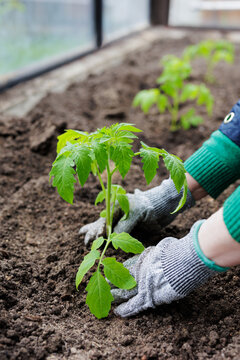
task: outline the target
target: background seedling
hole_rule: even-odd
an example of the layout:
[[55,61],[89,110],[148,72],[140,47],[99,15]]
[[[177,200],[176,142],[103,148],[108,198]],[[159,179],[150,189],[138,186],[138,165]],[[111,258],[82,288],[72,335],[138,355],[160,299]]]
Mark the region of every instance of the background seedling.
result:
[[[100,215],[106,219],[106,237],[100,237],[93,242],[91,250],[85,257],[78,270],[76,277],[77,290],[85,274],[97,263],[97,269],[91,277],[86,288],[87,294],[86,302],[93,314],[98,318],[102,318],[108,316],[113,298],[110,291],[110,286],[106,278],[115,286],[124,289],[130,289],[136,286],[136,282],[127,269],[114,258],[105,257],[106,250],[111,243],[116,250],[119,248],[128,253],[140,254],[145,247],[136,239],[126,233],[115,234],[112,227],[114,211],[118,205],[126,218],[129,212],[129,204],[126,192],[121,186],[112,184],[112,176],[118,170],[123,179],[130,169],[133,156],[140,156],[143,164],[144,175],[148,184],[152,181],[158,169],[161,156],[179,193],[183,187],[183,195],[177,208],[174,212],[178,211],[185,203],[187,194],[187,186],[184,165],[178,157],[169,153],[163,149],[154,148],[142,143],[139,152],[134,153],[132,149],[132,143],[138,137],[134,134],[142,131],[129,123],[122,123],[99,129],[93,133],[89,133],[76,130],[68,130],[58,137],[57,156],[50,172],[50,181],[53,176],[52,185],[56,187],[60,196],[69,203],[73,204],[74,188],[77,176],[79,183],[83,186],[87,180],[90,172],[98,178],[102,189],[97,196],[95,204],[105,201],[105,208]],[[107,173],[107,184],[103,183],[102,174],[105,169]],[[110,169],[110,160],[115,165]],[[100,254],[100,247],[104,247]]]
[[205,76],[205,80],[211,83],[215,82],[214,69],[220,61],[224,61],[228,63],[234,63],[234,48],[233,44],[225,40],[213,41],[215,40],[206,40],[197,44],[188,46],[184,51],[183,56],[185,60],[191,61],[198,57],[202,57],[206,59],[206,64],[207,64]]
[[204,121],[202,117],[196,114],[195,108],[191,108],[179,118],[179,106],[189,100],[191,101],[195,100],[197,105],[205,105],[207,111],[210,116],[212,112],[213,98],[209,89],[203,84],[198,85],[184,82],[189,79],[192,69],[192,68],[188,60],[179,58],[173,55],[168,55],[163,58],[161,62],[163,66],[163,71],[161,75],[157,80],[159,88],[140,91],[135,97],[133,101],[133,106],[135,107],[140,106],[144,113],[148,113],[149,109],[155,104],[158,108],[159,112],[162,113],[169,111],[171,115],[171,123],[170,130],[175,131],[180,128],[187,130],[192,126],[197,126]]

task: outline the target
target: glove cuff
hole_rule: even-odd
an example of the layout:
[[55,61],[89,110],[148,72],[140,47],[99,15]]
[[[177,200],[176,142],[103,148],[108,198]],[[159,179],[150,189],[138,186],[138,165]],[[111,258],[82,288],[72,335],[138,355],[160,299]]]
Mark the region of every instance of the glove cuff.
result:
[[230,268],[228,267],[222,267],[218,265],[213,261],[212,260],[207,258],[201,249],[198,239],[198,233],[200,228],[202,224],[205,220],[200,220],[194,225],[193,234],[192,233],[193,239],[193,244],[196,252],[198,256],[202,261],[208,268],[213,270],[217,272],[224,272],[228,270]]
[[214,275],[218,272],[226,271],[229,268],[223,268],[218,266],[212,261],[205,256],[200,248],[197,235],[200,227],[203,221],[200,221],[194,224],[189,234],[182,239],[177,241],[175,239],[169,238],[165,239],[166,243],[161,254],[161,260],[164,274],[173,289],[179,294],[185,296],[204,283],[205,283],[208,278]]
[[[156,222],[159,218],[161,221],[161,225],[166,225],[173,221],[177,214],[184,211],[186,209],[192,207],[195,203],[195,201],[191,194],[192,193],[188,190],[186,202],[182,208],[177,213],[171,214],[177,207],[181,198],[183,193],[183,187],[179,193],[178,193],[173,182],[171,178],[163,181],[160,186],[158,186],[144,192],[144,194],[150,202],[151,204],[152,211],[150,215]],[[150,217],[148,220],[151,221]]]

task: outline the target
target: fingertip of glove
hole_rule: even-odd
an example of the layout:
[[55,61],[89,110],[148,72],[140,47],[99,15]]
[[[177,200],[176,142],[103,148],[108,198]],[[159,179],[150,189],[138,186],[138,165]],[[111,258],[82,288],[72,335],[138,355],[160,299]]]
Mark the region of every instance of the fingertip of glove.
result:
[[123,303],[118,306],[113,310],[114,314],[123,318],[125,318],[133,315],[135,314],[130,313],[128,308],[126,307],[126,303]]
[[125,300],[121,298],[121,294],[122,290],[114,288],[115,289],[111,289],[111,293],[114,299],[113,303],[118,304],[119,304]]
[[91,236],[88,235],[90,234],[86,234],[85,238],[84,239],[84,244],[87,246],[89,243],[91,239]]
[[137,188],[133,191],[135,192],[133,193],[138,195],[143,193],[144,192]]
[[127,313],[126,315],[125,312],[118,308],[122,305],[120,305],[116,307],[113,311],[115,315],[122,317],[122,318],[127,317]]
[[114,228],[114,232],[118,233],[127,232],[125,233],[130,233],[133,227],[131,223],[128,219],[127,220],[123,220],[119,221],[117,225]]
[[78,232],[79,235],[83,234],[87,231],[86,230],[87,225],[85,225],[81,227]]

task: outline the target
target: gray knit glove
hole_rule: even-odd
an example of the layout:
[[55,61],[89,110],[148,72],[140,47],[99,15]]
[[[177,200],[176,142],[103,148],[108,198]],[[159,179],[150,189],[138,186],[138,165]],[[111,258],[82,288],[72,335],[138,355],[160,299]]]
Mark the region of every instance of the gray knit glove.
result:
[[[183,189],[178,193],[172,180],[170,178],[163,181],[160,186],[158,186],[144,192],[137,189],[135,190],[134,194],[127,194],[129,200],[130,208],[128,219],[119,221],[123,215],[117,205],[114,215],[114,220],[117,225],[115,226],[114,231],[118,233],[125,232],[130,233],[133,229],[142,230],[146,230],[152,234],[156,233],[164,226],[173,221],[177,214],[194,205],[195,202],[189,190],[188,193],[186,203],[178,213],[171,214],[177,207],[182,195]],[[94,222],[86,225],[80,229],[79,234],[85,234],[84,242],[86,246],[89,242],[102,235],[105,228],[105,218],[101,218]]]
[[[208,259],[201,260],[199,256],[196,243],[198,244],[197,235],[202,220],[194,224],[189,234],[180,240],[170,237],[164,239],[156,246],[146,248],[143,253],[128,260],[124,264],[137,281],[137,285],[133,290],[112,289],[111,291],[116,303],[125,301],[114,310],[115,314],[125,317],[131,316],[149,308],[154,308],[159,305],[167,303],[183,298],[196,288],[203,284],[208,278],[220,271],[227,270],[218,266]],[[209,264],[206,267],[205,263]]]

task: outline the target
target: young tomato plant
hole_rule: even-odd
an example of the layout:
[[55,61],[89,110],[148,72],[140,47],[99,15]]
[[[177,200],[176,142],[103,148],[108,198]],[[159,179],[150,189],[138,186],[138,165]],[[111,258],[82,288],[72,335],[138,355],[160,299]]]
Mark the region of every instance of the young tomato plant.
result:
[[212,40],[206,40],[197,44],[188,46],[184,51],[183,58],[189,61],[191,61],[198,57],[202,57],[206,59],[207,66],[205,76],[205,80],[211,83],[215,82],[215,78],[213,72],[215,67],[220,61],[224,61],[229,63],[233,63],[234,59],[234,46],[229,42],[225,40],[220,40],[216,41]]
[[[90,251],[85,257],[78,270],[76,277],[77,290],[85,274],[97,263],[96,269],[90,279],[86,288],[87,292],[86,302],[93,314],[98,318],[102,318],[108,315],[113,299],[107,279],[116,287],[124,289],[130,289],[136,286],[136,281],[124,266],[114,258],[106,257],[105,253],[110,244],[117,250],[119,248],[128,253],[140,254],[144,249],[143,244],[127,233],[113,233],[113,222],[114,210],[118,205],[124,214],[123,218],[127,218],[129,211],[129,202],[125,191],[121,186],[112,184],[112,176],[118,170],[123,179],[130,169],[133,156],[140,156],[143,164],[144,175],[148,184],[152,181],[159,166],[161,156],[179,193],[183,186],[183,195],[175,212],[179,210],[185,203],[187,194],[187,186],[184,165],[180,159],[164,150],[150,147],[143,143],[139,151],[135,154],[132,149],[132,142],[138,137],[134,134],[142,131],[129,123],[122,123],[99,129],[93,133],[89,133],[75,130],[68,130],[58,137],[57,156],[50,172],[50,181],[53,176],[52,185],[57,188],[59,194],[63,199],[72,204],[74,193],[74,186],[78,177],[79,183],[83,186],[87,180],[90,172],[99,179],[102,189],[97,196],[95,204],[105,201],[105,210],[101,211],[101,216],[106,218],[106,237],[99,237],[93,243]],[[107,183],[105,184],[102,177],[103,170],[107,172]],[[115,165],[110,168],[110,161]],[[103,249],[101,253],[99,248]]]
[[135,97],[133,101],[133,106],[135,107],[140,106],[144,113],[148,113],[151,106],[156,105],[160,113],[164,113],[165,111],[169,111],[171,115],[171,123],[170,130],[175,131],[181,128],[186,130],[193,126],[197,126],[204,121],[201,116],[197,115],[195,109],[191,108],[179,118],[179,106],[189,100],[191,101],[195,100],[198,105],[205,105],[207,111],[209,115],[212,113],[213,99],[209,89],[203,84],[198,85],[184,82],[190,77],[192,69],[190,63],[186,60],[177,57],[173,55],[168,55],[163,58],[161,62],[163,65],[163,71],[161,75],[157,80],[159,87],[152,89],[140,91]]

